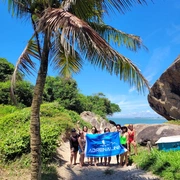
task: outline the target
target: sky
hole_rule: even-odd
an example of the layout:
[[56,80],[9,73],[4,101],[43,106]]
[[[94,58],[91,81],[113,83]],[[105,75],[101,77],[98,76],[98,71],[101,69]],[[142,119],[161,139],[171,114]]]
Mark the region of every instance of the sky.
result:
[[[124,32],[140,36],[144,44],[149,50],[141,49],[136,52],[133,52],[123,47],[117,47],[113,46],[117,51],[132,60],[132,61],[141,71],[144,76],[149,82],[150,86],[154,84],[165,70],[172,64],[179,54],[180,44],[180,0],[154,0],[154,4],[149,0],[147,0],[148,4],[143,6],[139,5],[132,6],[131,11],[129,11],[124,14],[115,13],[117,14],[110,13],[110,15],[105,17],[105,23]],[[118,77],[109,74],[96,67],[92,66],[87,62],[84,62],[82,71],[78,74],[72,77],[77,81],[79,91],[85,95],[92,95],[101,92],[113,103],[115,103],[119,105],[121,109],[121,113],[114,113],[113,117],[160,117],[156,112],[151,109],[147,100],[148,90],[144,94],[137,92],[135,88],[130,86],[127,82],[120,81]],[[1,1],[0,4],[0,20],[1,24],[0,31],[0,57],[5,58],[10,62],[15,65],[18,58],[21,54],[28,41],[32,35],[32,28],[28,21],[12,18],[8,11],[7,5]],[[50,66],[48,73],[49,76],[57,76],[58,74]],[[27,80],[35,84],[35,77],[26,77]]]

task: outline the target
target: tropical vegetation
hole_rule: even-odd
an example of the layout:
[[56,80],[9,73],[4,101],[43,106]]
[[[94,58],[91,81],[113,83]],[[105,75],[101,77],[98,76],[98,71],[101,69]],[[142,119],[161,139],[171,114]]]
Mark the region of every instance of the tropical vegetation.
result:
[[45,1],[38,0],[21,1],[8,0],[8,10],[19,18],[28,18],[32,24],[34,32],[27,45],[19,58],[12,78],[13,82],[16,80],[16,73],[18,69],[24,70],[29,73],[35,67],[34,58],[39,60],[40,64],[37,78],[35,86],[31,108],[30,128],[31,166],[31,180],[41,179],[41,156],[40,111],[40,107],[42,100],[44,87],[49,63],[51,62],[58,69],[60,74],[70,78],[72,73],[76,73],[81,70],[84,60],[90,61],[92,65],[97,66],[105,70],[111,74],[115,74],[120,77],[120,79],[128,82],[136,87],[138,91],[143,91],[146,85],[148,88],[148,83],[139,70],[129,59],[120,54],[111,47],[109,43],[113,42],[118,45],[124,44],[128,49],[136,51],[143,46],[141,39],[137,36],[127,34],[105,24],[103,20],[104,14],[111,12],[115,9],[120,12],[123,13],[131,7],[135,3],[141,4],[145,3],[145,0],[95,0],[89,1],[83,0],[62,0]]
[[[1,112],[0,113],[0,161],[1,165],[8,163],[12,163],[15,159],[20,158],[24,155],[28,155],[30,152],[30,134],[29,130],[30,120],[30,108],[16,108],[15,106],[5,105],[0,105]],[[55,155],[56,149],[62,140],[63,134],[66,134],[66,138],[68,138],[68,133],[70,133],[70,129],[74,127],[78,120],[80,122],[80,126],[85,126],[91,127],[88,123],[83,121],[77,113],[73,111],[67,110],[56,102],[53,103],[45,103],[41,105],[41,131],[42,145],[41,143],[42,149],[42,160],[44,163],[44,165],[48,165],[48,163],[52,161],[52,159]],[[30,162],[30,159],[25,160],[29,162]]]
[[[107,115],[111,115],[115,112],[120,112],[120,109],[118,105],[111,102],[103,93],[98,93],[91,96],[86,96],[80,93],[78,87],[77,82],[71,78],[69,79],[63,79],[65,78],[47,76],[43,94],[43,102],[52,102],[57,101],[60,105],[66,109],[75,111],[80,114],[84,111],[90,111],[102,117],[106,118]],[[12,98],[10,92],[11,84],[9,78],[10,75],[8,69],[11,69],[12,73],[15,67],[5,59],[0,58],[0,66],[5,68],[0,68],[0,74],[5,78],[1,78],[2,82],[0,82],[0,104],[12,105]],[[29,107],[32,102],[33,92],[34,86],[30,83],[26,81],[21,76],[21,80],[16,81],[16,87],[14,92],[17,104],[20,107]]]
[[148,152],[147,149],[141,148],[141,153],[138,154],[138,156],[133,156],[133,160],[139,168],[143,169],[147,171],[150,171],[157,175],[161,177],[165,180],[179,180],[180,178],[180,151],[171,151],[167,152],[163,151],[159,151],[157,148],[153,148],[151,152]]

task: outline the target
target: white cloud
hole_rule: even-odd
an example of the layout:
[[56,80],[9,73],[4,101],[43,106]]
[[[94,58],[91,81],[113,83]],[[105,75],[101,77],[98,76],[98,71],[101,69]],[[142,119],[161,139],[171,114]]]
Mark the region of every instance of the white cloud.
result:
[[129,93],[130,93],[137,90],[136,87],[133,86],[133,87],[129,89]]
[[145,69],[144,74],[146,78],[150,82],[152,81],[154,77],[162,66],[163,61],[165,61],[165,59],[169,56],[170,52],[170,46],[165,46],[167,47],[163,47],[154,49],[154,50],[150,59],[149,58],[149,63],[147,65]]
[[144,111],[139,111],[141,112],[136,111],[127,113],[126,112],[122,113],[124,112],[120,113],[115,113],[114,112],[113,117],[117,118],[120,117],[130,117],[128,118],[137,117],[159,117],[159,116],[156,112],[148,110]]
[[121,109],[121,112],[115,113],[114,112],[113,117],[157,117],[158,115],[157,113],[153,111],[149,105],[148,101],[146,96],[139,96],[135,95],[131,94],[133,95],[106,95],[107,98],[113,103],[114,103],[118,104]]

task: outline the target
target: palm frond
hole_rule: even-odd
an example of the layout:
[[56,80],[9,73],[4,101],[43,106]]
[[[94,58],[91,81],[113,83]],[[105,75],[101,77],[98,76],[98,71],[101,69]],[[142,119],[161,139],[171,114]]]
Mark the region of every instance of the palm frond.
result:
[[[129,82],[130,86],[135,86],[138,92],[144,92],[144,88],[142,88],[146,86],[149,90],[149,84],[148,82],[141,73],[140,71],[128,58],[124,57],[119,57],[119,58],[116,63],[112,63],[112,68],[113,73],[120,77],[120,80],[122,80],[126,82]],[[121,60],[121,58],[126,59],[126,61],[125,62]]]
[[[87,22],[91,21],[96,22],[98,23],[102,21],[103,14],[104,12],[101,1],[93,0],[89,1],[89,0],[66,0],[61,4],[66,4],[66,6],[67,7],[62,6],[62,10],[63,9],[75,15],[79,18]],[[68,7],[67,5],[68,3],[69,5]]]
[[50,58],[55,69],[55,70],[59,70],[59,75],[66,78],[69,78],[73,75],[71,74],[77,73],[75,74],[79,73],[82,68],[83,60],[80,55],[79,55],[77,51],[76,52],[72,46],[69,43],[68,48],[64,49],[65,48],[61,45],[60,40],[58,36],[55,36],[55,40],[52,42],[51,51],[51,56]]
[[16,80],[16,75],[18,71],[21,71],[22,73],[27,72],[28,74],[32,74],[32,70],[35,70],[35,63],[31,60],[31,56],[37,59],[40,59],[38,52],[38,47],[35,41],[32,40],[34,39],[30,39],[30,40],[22,53],[19,58],[15,66],[15,68],[13,74],[11,83],[12,82],[14,84]]
[[28,16],[28,13],[26,12],[30,12],[29,3],[28,1],[14,0],[8,0],[8,9],[10,13],[11,11],[12,16],[17,15],[15,16],[22,18],[20,17]]
[[130,11],[132,7],[136,4],[144,5],[148,4],[145,2],[148,0],[101,0],[103,8],[104,10],[105,8],[106,12],[112,11],[111,12],[115,10],[113,9],[115,9],[121,13],[123,13],[123,14],[128,11]]
[[[87,13],[86,14],[91,13],[89,14],[93,14],[92,11],[88,11],[88,8],[91,7],[91,10],[104,10],[102,11],[108,14],[110,12],[115,12],[115,9],[121,13],[124,13],[131,10],[132,7],[137,4],[143,5],[147,5],[147,0],[90,0],[92,1],[85,0],[64,0],[61,7],[65,10],[68,11],[72,12],[74,14],[70,9],[73,9],[73,5],[78,5],[76,9],[77,11],[75,12],[79,11],[76,15],[80,18],[82,17],[78,16],[79,13],[85,15],[84,11],[85,12],[87,9]],[[153,0],[149,0],[152,1],[153,3]],[[84,17],[86,16],[81,16]],[[81,9],[78,9],[79,8]]]
[[[85,22],[72,14],[61,9],[48,9],[45,14],[39,22],[39,30],[44,30],[44,28],[49,28],[53,31],[61,34],[61,44],[65,50],[67,47],[67,41],[84,57],[88,59],[95,65],[107,70],[109,73],[113,73],[117,74],[126,81],[129,81],[131,85],[135,85],[138,90],[142,90],[143,87],[148,85],[147,81],[145,80],[140,72],[136,66],[128,59],[118,53],[113,49],[111,47],[100,35]],[[128,73],[126,74],[126,69],[129,69]],[[117,70],[119,67],[119,71]]]
[[148,49],[144,46],[140,37],[132,34],[128,34],[119,30],[108,25],[91,22],[87,23],[100,34],[100,36],[104,38],[108,43],[114,43],[118,45],[119,46],[123,46],[123,45],[130,50],[135,51],[136,51],[141,48],[143,48],[147,50]]
[[33,41],[33,36],[29,41],[27,45],[22,53],[19,58],[15,66],[15,68],[12,76],[11,83],[11,97],[15,105],[17,104],[16,99],[14,95],[14,91],[16,80],[16,76],[18,71],[25,72],[29,73],[27,74],[32,74],[32,70],[35,70],[35,63],[31,60],[31,56],[37,59],[40,59],[38,52],[38,46],[34,40]]
[[[149,84],[147,80],[144,77],[139,69],[132,63],[130,59],[127,58],[115,51],[114,52],[114,56],[107,60],[106,57],[99,55],[94,48],[89,45],[84,44],[82,41],[79,41],[81,49],[82,55],[84,55],[85,59],[89,60],[91,64],[92,64],[99,67],[100,68],[107,71],[111,74],[114,74],[120,78],[120,80],[122,80],[129,83],[131,87],[132,86],[135,86],[138,92],[144,92],[146,86],[149,90]],[[86,49],[86,51],[83,51],[83,49]]]

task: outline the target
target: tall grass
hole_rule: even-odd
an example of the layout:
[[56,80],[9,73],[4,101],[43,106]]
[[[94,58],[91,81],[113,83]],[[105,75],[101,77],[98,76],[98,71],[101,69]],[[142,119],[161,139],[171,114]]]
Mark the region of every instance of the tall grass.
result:
[[134,162],[142,169],[153,172],[154,174],[158,175],[164,179],[165,180],[180,180],[180,151],[171,151],[167,152],[163,151],[159,151],[159,150],[155,148],[154,147],[150,153],[146,150],[141,150],[141,152],[138,156],[134,156],[133,159]]
[[180,120],[172,120],[165,123],[169,124],[180,125]]

